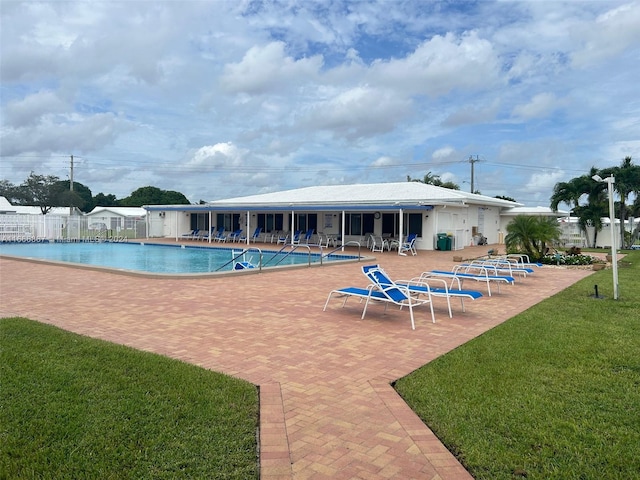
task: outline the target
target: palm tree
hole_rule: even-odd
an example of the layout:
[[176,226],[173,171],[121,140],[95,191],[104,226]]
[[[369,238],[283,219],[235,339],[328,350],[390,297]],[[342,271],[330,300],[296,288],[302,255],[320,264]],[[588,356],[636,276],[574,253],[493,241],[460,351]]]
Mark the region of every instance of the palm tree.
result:
[[408,175],[407,177],[407,181],[412,182],[417,182],[441,187],[456,190],[460,189],[459,185],[451,181],[443,182],[440,176],[433,174],[429,171],[422,179],[415,179]]
[[621,241],[620,246],[624,248],[625,232],[624,226],[627,216],[627,207],[626,203],[632,193],[637,197],[640,192],[640,166],[633,164],[632,157],[628,156],[623,159],[620,166],[601,170],[601,176],[605,176],[614,175],[615,179],[614,188],[620,198],[619,204],[620,232],[620,237]]
[[579,202],[581,198],[585,193],[580,177],[576,177],[568,182],[560,182],[555,185],[550,204],[550,208],[556,212],[560,203],[566,203],[571,207],[576,208],[579,206]]
[[511,221],[507,227],[507,234],[505,240],[507,251],[512,252],[524,251],[533,260],[538,260],[542,258],[546,252],[548,245],[560,238],[560,228],[555,218],[547,217],[535,217],[523,215],[518,215]]
[[[569,205],[574,215],[578,217],[578,223],[585,236],[587,236],[587,226],[594,226],[596,229],[594,237],[594,246],[598,231],[602,229],[602,223],[600,218],[595,219],[596,212],[600,211],[600,204],[602,200],[603,184],[594,181],[592,177],[599,173],[598,169],[592,166],[588,174],[576,177],[567,182],[560,182],[555,185],[550,204],[552,210],[557,211],[559,203],[565,203]],[[586,194],[588,202],[586,206],[581,206],[580,201]]]

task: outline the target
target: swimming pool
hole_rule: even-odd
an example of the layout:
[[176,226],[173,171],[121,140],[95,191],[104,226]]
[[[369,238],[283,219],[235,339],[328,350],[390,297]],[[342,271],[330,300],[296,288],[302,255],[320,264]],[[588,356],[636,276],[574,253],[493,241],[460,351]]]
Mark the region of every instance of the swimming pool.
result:
[[[234,270],[233,255],[241,253],[244,247],[220,248],[177,245],[167,245],[132,242],[119,243],[113,242],[92,243],[88,242],[72,243],[44,242],[40,243],[0,243],[0,254],[33,259],[37,259],[109,268],[116,270],[160,274],[198,274],[218,272],[228,272]],[[310,254],[306,251],[298,253],[286,250],[281,253],[273,251],[262,251],[262,265],[266,268],[277,266],[308,264],[311,257],[311,263],[320,263],[320,254]],[[258,268],[260,258],[260,250],[252,248],[240,260],[245,260]],[[353,260],[359,257],[351,255],[331,255],[323,257],[322,262],[341,260]]]

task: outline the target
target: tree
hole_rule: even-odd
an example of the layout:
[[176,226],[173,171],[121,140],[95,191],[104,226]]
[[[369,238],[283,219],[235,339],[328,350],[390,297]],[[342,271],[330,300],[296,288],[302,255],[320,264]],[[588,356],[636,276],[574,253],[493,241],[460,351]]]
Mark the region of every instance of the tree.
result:
[[497,195],[493,198],[496,198],[501,199],[513,202],[515,202],[517,201],[513,198],[508,196],[498,195]]
[[418,182],[455,190],[459,190],[460,186],[451,181],[443,182],[439,175],[433,175],[430,171],[421,179],[414,179],[410,177],[412,176],[407,175],[407,181],[412,182]]
[[581,230],[586,233],[588,227],[594,227],[594,234],[592,247],[596,247],[598,232],[603,229],[602,217],[607,216],[608,207],[606,202],[603,197],[600,201],[593,201],[583,206],[579,206],[574,209],[574,213],[578,218],[578,223]]
[[130,196],[120,200],[119,204],[122,206],[135,206],[139,207],[145,205],[157,205],[180,204],[188,204],[190,203],[184,195],[175,191],[167,191],[151,186],[146,186],[133,191]]
[[510,252],[524,252],[533,260],[538,260],[542,258],[546,252],[548,244],[558,240],[560,237],[560,228],[555,218],[547,217],[538,217],[523,215],[517,215],[507,226],[507,235],[505,238],[506,249]]
[[97,206],[106,207],[111,207],[118,206],[119,202],[115,195],[111,194],[106,195],[101,192],[92,198],[93,205],[92,209]]
[[78,208],[84,212],[88,212],[92,210],[94,206],[92,193],[90,189],[84,185],[78,182],[74,182],[73,191],[70,190],[70,180],[62,180],[58,182],[58,186],[61,192],[59,199],[60,206],[73,206]]
[[[586,236],[588,226],[594,226],[596,230],[594,236],[594,247],[598,231],[602,229],[601,217],[596,218],[597,213],[602,211],[603,203],[602,186],[591,178],[599,172],[595,167],[591,167],[589,173],[572,179],[567,182],[560,182],[555,185],[553,193],[550,200],[550,208],[556,212],[560,203],[566,203],[570,208],[574,215],[578,217],[578,224]],[[583,206],[579,202],[586,196],[587,198],[587,204]]]
[[18,204],[23,205],[39,206],[42,214],[47,214],[53,207],[60,206],[60,196],[61,190],[58,177],[50,175],[37,175],[32,171],[28,178],[18,187],[18,192],[17,196]]
[[600,172],[600,176],[604,178],[614,174],[615,179],[614,188],[619,197],[618,214],[620,221],[620,231],[621,247],[625,248],[625,222],[627,218],[627,202],[632,193],[637,197],[640,193],[640,166],[633,164],[632,157],[628,156],[622,160],[620,166],[604,169]]
[[13,184],[7,180],[0,180],[0,196],[5,197],[11,204],[15,204],[18,200],[19,193],[18,191],[18,187]]

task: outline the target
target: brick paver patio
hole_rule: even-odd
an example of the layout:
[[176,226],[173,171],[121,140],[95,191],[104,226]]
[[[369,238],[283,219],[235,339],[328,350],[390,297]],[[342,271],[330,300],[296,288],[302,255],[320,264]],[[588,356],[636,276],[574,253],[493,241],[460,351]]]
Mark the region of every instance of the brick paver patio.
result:
[[[339,299],[332,300],[326,312],[321,311],[330,290],[348,286],[366,286],[366,280],[359,270],[364,263],[293,269],[230,277],[165,279],[134,276],[4,259],[0,259],[0,316],[22,316],[58,326],[74,332],[158,353],[248,380],[260,387],[260,462],[262,479],[459,479],[472,478],[391,388],[390,383],[591,273],[587,271],[545,267],[515,285],[501,287],[501,293],[467,303],[467,313],[461,312],[459,302],[453,302],[454,318],[448,318],[443,299],[435,299],[437,324],[432,324],[425,308],[417,310],[416,331],[411,330],[408,312],[371,305],[364,320],[360,320],[362,305],[351,299],[343,309]],[[427,269],[452,267],[454,253],[470,258],[486,254],[490,246],[466,248],[463,252],[421,252],[415,257],[377,252],[376,259],[394,279],[410,278]],[[468,284],[466,288],[484,290],[484,286]]]

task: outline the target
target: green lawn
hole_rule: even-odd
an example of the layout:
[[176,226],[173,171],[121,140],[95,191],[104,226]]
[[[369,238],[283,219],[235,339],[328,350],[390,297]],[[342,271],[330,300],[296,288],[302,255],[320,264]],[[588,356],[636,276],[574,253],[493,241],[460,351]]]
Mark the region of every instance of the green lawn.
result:
[[[620,301],[612,300],[612,274],[610,269],[598,272],[396,382],[398,392],[455,455],[476,479],[640,479],[640,252],[629,252],[619,267]],[[605,299],[590,298],[596,283]]]
[[258,397],[256,388],[251,384],[174,360],[66,332],[54,327],[18,318],[0,319],[0,479],[159,479],[194,478],[246,480],[258,478],[257,430],[258,424]]

